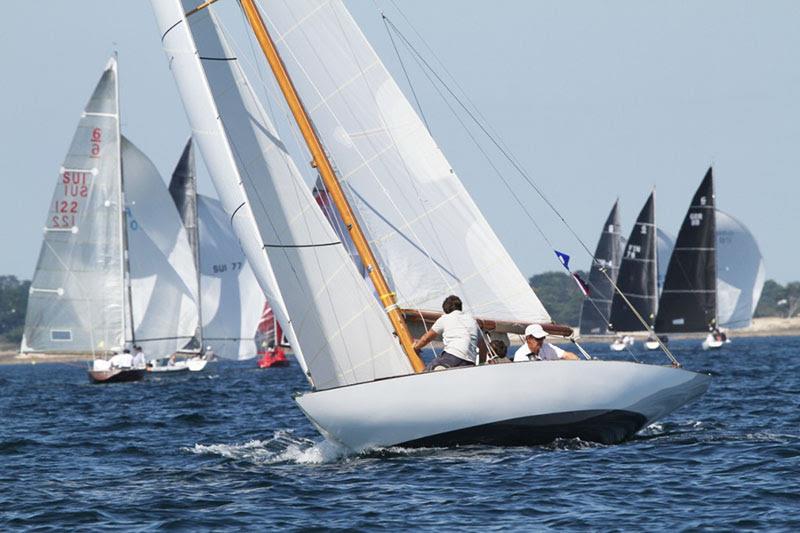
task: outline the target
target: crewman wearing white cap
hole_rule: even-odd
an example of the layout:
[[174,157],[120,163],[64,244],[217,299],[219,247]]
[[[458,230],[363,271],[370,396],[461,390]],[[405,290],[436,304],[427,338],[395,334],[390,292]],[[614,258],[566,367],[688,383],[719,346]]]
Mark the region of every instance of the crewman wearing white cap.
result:
[[524,342],[514,354],[513,362],[527,361],[548,360],[579,360],[578,356],[572,352],[566,351],[552,344],[544,342],[547,334],[540,324],[531,324],[526,327],[524,334]]

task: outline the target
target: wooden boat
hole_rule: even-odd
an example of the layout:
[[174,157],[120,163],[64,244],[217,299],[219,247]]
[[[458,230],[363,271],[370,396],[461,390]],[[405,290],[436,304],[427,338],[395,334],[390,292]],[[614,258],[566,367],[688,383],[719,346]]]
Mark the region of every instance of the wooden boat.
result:
[[90,381],[94,383],[113,383],[139,381],[145,378],[146,374],[146,369],[127,369],[113,368],[115,369],[103,370],[89,370],[88,373]]
[[510,445],[544,442],[563,435],[615,443],[706,392],[709,376],[667,366],[601,361],[562,362],[554,361],[476,366],[423,374],[424,364],[414,350],[407,316],[437,313],[445,292],[458,293],[483,324],[552,324],[550,316],[442,154],[431,135],[340,1],[273,2],[267,15],[280,40],[274,42],[253,0],[240,2],[323,181],[373,287],[368,286],[336,231],[325,217],[256,95],[216,18],[212,1],[151,0],[165,52],[207,168],[261,285],[288,334],[312,390],[294,396],[298,406],[324,436],[353,450],[396,445],[425,446],[475,443]]

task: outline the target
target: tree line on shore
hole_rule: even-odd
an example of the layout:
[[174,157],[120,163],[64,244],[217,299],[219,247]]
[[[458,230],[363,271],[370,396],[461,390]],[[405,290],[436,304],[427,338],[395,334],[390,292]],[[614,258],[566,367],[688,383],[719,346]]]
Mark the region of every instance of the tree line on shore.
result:
[[[572,278],[564,272],[553,271],[534,275],[529,280],[530,285],[534,287],[538,296],[556,322],[573,326],[578,325],[583,297]],[[20,280],[11,275],[0,276],[0,342],[18,344],[22,338],[30,281]],[[754,317],[795,317],[800,311],[800,282],[796,281],[782,285],[772,280],[766,280]],[[588,273],[579,272],[581,279],[588,279]]]

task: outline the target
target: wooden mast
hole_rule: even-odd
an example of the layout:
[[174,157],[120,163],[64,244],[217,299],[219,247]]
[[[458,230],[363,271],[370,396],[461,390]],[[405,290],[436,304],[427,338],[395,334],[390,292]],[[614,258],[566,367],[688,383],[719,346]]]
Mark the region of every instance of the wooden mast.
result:
[[424,365],[413,347],[413,341],[397,302],[395,293],[391,291],[364,234],[357,221],[306,111],[271,38],[261,16],[252,0],[241,0],[241,5],[283,94],[313,158],[311,164],[318,170],[323,182],[349,233],[404,350],[416,373],[424,370]]

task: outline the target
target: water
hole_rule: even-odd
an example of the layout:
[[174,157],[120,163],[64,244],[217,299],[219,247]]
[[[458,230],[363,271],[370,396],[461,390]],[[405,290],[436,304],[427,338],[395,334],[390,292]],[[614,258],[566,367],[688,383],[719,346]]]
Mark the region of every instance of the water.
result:
[[[299,368],[258,370],[252,362],[212,362],[203,373],[160,376],[134,384],[89,385],[83,365],[44,364],[0,366],[0,529],[156,529],[217,530],[316,529],[560,529],[647,530],[698,529],[800,529],[800,408],[799,337],[766,339],[737,339],[719,352],[701,352],[698,341],[672,342],[675,355],[689,368],[713,373],[712,387],[703,398],[644,430],[633,441],[609,447],[570,439],[544,446],[512,448],[390,449],[352,456],[323,441],[291,401],[291,392],[306,389]],[[597,356],[611,356],[604,346],[588,345]]]

